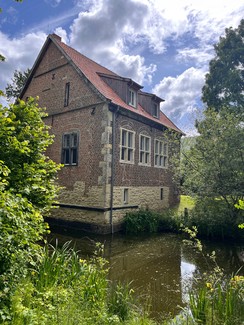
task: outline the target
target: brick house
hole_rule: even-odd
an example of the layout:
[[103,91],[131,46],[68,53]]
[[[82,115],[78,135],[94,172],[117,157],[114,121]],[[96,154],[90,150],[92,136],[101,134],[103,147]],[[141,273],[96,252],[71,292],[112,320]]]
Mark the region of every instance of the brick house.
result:
[[[55,140],[48,152],[49,157],[58,163],[62,162],[64,166],[59,173],[59,184],[64,187],[59,197],[60,208],[53,211],[50,221],[55,221],[60,224],[67,222],[71,225],[98,232],[112,232],[117,230],[126,212],[142,207],[154,210],[161,210],[174,204],[178,201],[178,191],[172,180],[172,174],[170,163],[172,149],[166,133],[170,132],[179,135],[178,140],[183,133],[160,111],[160,103],[164,100],[153,94],[142,92],[142,86],[130,79],[122,77],[91,60],[62,42],[59,36],[53,34],[48,36],[46,41],[32,68],[31,73],[21,94],[22,98],[39,96],[39,106],[47,108],[48,117],[44,121],[51,126],[51,131],[55,136]],[[173,145],[179,151],[179,141]]]

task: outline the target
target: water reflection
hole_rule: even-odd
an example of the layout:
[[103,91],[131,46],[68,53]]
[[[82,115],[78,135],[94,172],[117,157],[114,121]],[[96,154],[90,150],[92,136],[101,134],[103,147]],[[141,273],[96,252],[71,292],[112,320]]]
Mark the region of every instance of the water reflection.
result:
[[[131,237],[120,234],[109,236],[88,235],[80,232],[72,233],[57,233],[57,229],[51,233],[51,238],[58,238],[60,245],[69,240],[72,240],[76,248],[84,255],[90,255],[94,252],[96,242],[100,242],[104,244],[104,252],[105,258],[110,262],[109,279],[112,281],[121,281],[130,282],[138,298],[151,305],[151,313],[152,317],[159,319],[168,315],[175,316],[186,303],[188,299],[187,293],[192,284],[193,279],[207,270],[211,262],[200,253],[187,246],[183,245],[181,237],[174,234],[163,234],[150,236]],[[243,265],[243,261],[238,257],[242,256],[243,247],[238,247],[221,243],[204,243],[204,254],[205,256],[215,250],[218,264],[223,267],[226,273],[234,273]]]
[[182,253],[181,260],[181,284],[182,298],[182,302],[186,303],[189,301],[188,292],[191,287],[192,283],[194,279],[194,273],[196,270],[196,266],[193,264],[184,261],[184,256]]

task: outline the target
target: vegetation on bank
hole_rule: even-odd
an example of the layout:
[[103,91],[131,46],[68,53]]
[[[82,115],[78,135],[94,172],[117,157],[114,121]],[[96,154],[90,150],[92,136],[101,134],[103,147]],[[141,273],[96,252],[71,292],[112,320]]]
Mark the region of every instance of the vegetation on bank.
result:
[[243,210],[236,208],[238,214],[238,218],[231,218],[228,208],[223,200],[217,199],[213,200],[208,198],[201,199],[197,198],[194,199],[189,196],[181,195],[180,202],[175,208],[166,210],[163,212],[155,212],[144,209],[137,211],[127,213],[124,220],[124,231],[131,234],[163,232],[169,231],[178,233],[183,231],[180,228],[185,227],[191,228],[197,226],[199,238],[218,239],[226,239],[238,241],[244,241],[244,231],[238,226],[244,222],[244,215]]
[[135,307],[132,296],[133,292],[128,286],[122,286],[121,284],[111,285],[107,278],[108,268],[107,262],[101,255],[102,251],[102,247],[97,246],[97,250],[92,258],[88,260],[79,258],[79,253],[69,246],[70,243],[66,243],[61,249],[48,245],[45,246],[38,263],[32,268],[30,267],[25,277],[21,277],[18,282],[14,291],[11,295],[10,308],[10,315],[1,321],[5,324],[21,325],[26,324],[50,325],[57,324],[63,325],[72,324],[85,324],[89,325],[100,324],[151,324],[152,322],[146,316],[143,311]]

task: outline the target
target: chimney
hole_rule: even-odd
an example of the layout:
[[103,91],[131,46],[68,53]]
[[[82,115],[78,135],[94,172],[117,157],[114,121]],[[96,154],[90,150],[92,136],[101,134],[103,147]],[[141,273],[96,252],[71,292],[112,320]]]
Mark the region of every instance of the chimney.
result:
[[61,42],[62,40],[62,38],[58,35],[53,33],[52,35],[51,33],[52,38],[53,38]]

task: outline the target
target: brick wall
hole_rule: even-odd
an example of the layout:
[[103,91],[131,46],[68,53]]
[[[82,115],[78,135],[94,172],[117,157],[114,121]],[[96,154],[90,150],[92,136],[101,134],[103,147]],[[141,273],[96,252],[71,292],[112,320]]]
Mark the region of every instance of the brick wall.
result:
[[[23,98],[30,96],[34,97],[39,96],[39,105],[42,107],[46,107],[49,115],[64,112],[69,112],[74,109],[81,108],[101,102],[101,98],[98,97],[85,81],[85,79],[82,80],[80,76],[77,72],[67,61],[53,43],[51,43],[35,72],[32,80]],[[65,107],[64,102],[65,84],[70,82],[69,105]]]
[[[107,103],[101,102],[101,98],[94,92],[92,88],[67,61],[59,50],[51,42],[34,74],[33,78],[22,98],[33,96],[40,96],[39,106],[46,107],[49,115],[44,121],[51,126],[51,132],[55,137],[55,141],[47,151],[47,155],[57,163],[61,163],[62,137],[64,133],[78,132],[79,136],[78,161],[78,166],[64,166],[59,173],[59,184],[64,187],[59,196],[60,203],[68,205],[76,205],[82,207],[109,208],[111,201],[110,195],[111,185],[112,143],[112,114],[109,110]],[[131,211],[129,205],[133,206],[146,207],[156,210],[162,209],[176,203],[178,197],[175,193],[175,188],[172,182],[172,174],[170,169],[154,168],[154,138],[164,139],[162,126],[157,128],[130,117],[125,114],[117,114],[116,118],[114,158],[115,156],[114,177],[114,207],[121,208],[113,211],[114,224],[120,223],[127,210]],[[107,209],[102,212],[78,209],[78,210],[66,208],[53,211],[53,218],[75,222],[77,221],[103,225],[109,225],[110,219],[110,213]],[[134,164],[120,163],[120,127],[135,131],[135,157]],[[140,132],[151,138],[151,166],[139,166],[139,136]],[[64,107],[65,84],[70,83],[69,105]],[[123,200],[123,188],[129,188],[129,202],[125,206]],[[162,200],[160,192],[162,187],[164,195]]]

